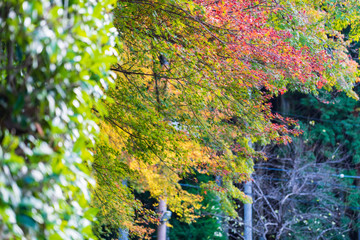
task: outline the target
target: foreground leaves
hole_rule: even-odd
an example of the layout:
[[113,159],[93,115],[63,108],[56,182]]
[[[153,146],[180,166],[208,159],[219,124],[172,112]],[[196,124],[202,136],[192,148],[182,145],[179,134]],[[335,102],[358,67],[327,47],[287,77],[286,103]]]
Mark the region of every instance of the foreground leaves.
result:
[[92,145],[97,129],[91,109],[94,105],[100,109],[99,99],[102,95],[99,85],[108,82],[107,71],[112,58],[105,53],[112,49],[108,43],[108,33],[112,25],[108,14],[110,1],[101,1],[97,4],[81,1],[16,1],[8,0],[0,2],[0,143],[0,239],[95,239],[90,226],[98,210],[89,208],[90,197],[89,184],[95,184],[90,175],[89,165],[93,158],[87,148]]

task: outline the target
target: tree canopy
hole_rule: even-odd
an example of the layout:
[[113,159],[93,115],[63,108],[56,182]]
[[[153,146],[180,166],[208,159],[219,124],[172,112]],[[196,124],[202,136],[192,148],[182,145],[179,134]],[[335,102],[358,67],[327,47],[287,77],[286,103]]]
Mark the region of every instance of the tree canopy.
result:
[[[239,1],[120,1],[114,11],[114,24],[119,34],[119,60],[111,69],[118,74],[115,83],[106,93],[112,100],[105,102],[109,113],[102,118],[102,130],[105,134],[96,153],[95,167],[98,181],[102,183],[94,192],[105,194],[94,200],[101,206],[107,205],[101,213],[106,224],[106,218],[112,219],[127,216],[128,222],[122,226],[136,231],[133,219],[148,213],[134,202],[135,195],[126,198],[131,191],[149,191],[153,198],[165,198],[171,210],[188,221],[197,216],[192,212],[200,207],[201,197],[188,193],[178,182],[197,171],[215,176],[221,176],[223,183],[220,187],[212,180],[201,187],[216,192],[221,199],[223,211],[232,216],[236,216],[233,199],[251,200],[232,184],[248,180],[253,168],[253,158],[264,158],[262,151],[255,151],[249,144],[264,145],[274,141],[287,144],[291,134],[298,135],[300,131],[292,120],[271,112],[270,99],[289,90],[317,94],[319,89],[331,91],[343,91],[353,98],[358,98],[352,90],[352,84],[358,79],[357,64],[346,53],[346,42],[340,34],[342,22],[338,9],[329,10],[331,4],[325,2],[322,6],[305,2]],[[120,209],[118,199],[113,203],[105,203],[104,199],[115,195],[122,199]],[[119,171],[116,179],[112,179],[115,175],[108,171]],[[125,179],[130,187],[120,184]],[[156,220],[152,212],[150,219]]]
[[[97,213],[98,224],[93,230],[99,235],[104,228],[127,229],[134,235],[144,238],[152,234],[148,227],[159,222],[158,214],[138,195],[147,191],[152,199],[166,200],[169,209],[185,222],[191,222],[198,218],[198,211],[204,207],[201,203],[208,192],[216,196],[224,213],[235,218],[237,201],[251,202],[251,198],[245,195],[235,184],[250,180],[255,159],[267,159],[261,147],[273,142],[285,145],[302,132],[295,121],[272,111],[271,99],[292,90],[317,96],[319,91],[342,92],[354,99],[358,98],[352,87],[358,80],[358,65],[348,54],[347,46],[359,40],[359,1],[350,0],[339,3],[329,0],[314,1],[236,0],[148,0],[56,1],[6,0],[0,3],[0,129],[0,212],[0,235],[6,238],[59,239],[65,238],[82,239],[94,238],[90,222]],[[187,190],[180,185],[181,180],[192,178],[196,183],[198,174],[209,175],[213,180],[198,182],[203,195]],[[344,37],[343,30],[350,27],[349,33]]]

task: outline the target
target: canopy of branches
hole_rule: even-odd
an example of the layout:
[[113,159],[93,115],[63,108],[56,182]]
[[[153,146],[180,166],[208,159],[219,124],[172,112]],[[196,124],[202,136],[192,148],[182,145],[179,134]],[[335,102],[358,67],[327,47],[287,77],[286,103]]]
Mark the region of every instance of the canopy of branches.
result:
[[[201,183],[201,188],[214,194],[220,199],[222,211],[231,216],[236,216],[234,198],[249,203],[251,199],[233,185],[248,180],[253,170],[253,160],[267,157],[253,146],[262,146],[274,142],[286,144],[301,131],[295,121],[272,112],[270,100],[288,91],[296,91],[317,96],[319,89],[345,92],[347,96],[358,99],[352,88],[358,77],[358,65],[347,53],[346,46],[359,38],[359,2],[355,0],[337,2],[325,0],[315,1],[299,0],[137,0],[99,1],[5,0],[0,3],[0,193],[0,238],[59,239],[64,238],[93,239],[90,221],[98,211],[98,234],[106,226],[128,228],[132,234],[144,237],[151,234],[146,225],[158,222],[158,215],[137,196],[147,191],[153,199],[166,199],[169,209],[185,221],[190,222],[197,218],[197,210],[201,208],[202,196],[184,190],[178,182],[196,174],[207,174],[215,180]],[[341,32],[348,26],[352,27],[346,39]],[[222,180],[221,187],[216,183],[214,175]]]

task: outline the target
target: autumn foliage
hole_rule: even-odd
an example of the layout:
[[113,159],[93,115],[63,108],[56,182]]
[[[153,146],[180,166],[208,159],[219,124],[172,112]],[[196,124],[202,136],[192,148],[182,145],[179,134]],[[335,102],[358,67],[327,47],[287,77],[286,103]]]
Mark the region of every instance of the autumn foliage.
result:
[[112,68],[116,76],[115,82],[106,92],[108,98],[104,101],[108,113],[100,117],[102,135],[94,152],[95,156],[94,169],[98,185],[94,192],[94,205],[101,209],[99,218],[103,224],[111,224],[129,229],[135,234],[142,235],[146,233],[146,223],[157,221],[156,214],[145,208],[140,201],[135,199],[135,192],[150,192],[151,197],[167,199],[168,207],[187,222],[196,219],[196,210],[201,208],[201,197],[187,192],[179,185],[179,181],[196,172],[222,177],[223,186],[216,186],[215,181],[202,185],[203,190],[216,192],[221,199],[224,212],[234,216],[233,199],[252,201],[232,183],[249,180],[253,165],[253,159],[266,157],[250,145],[261,146],[273,141],[285,144],[290,141],[289,135],[301,133],[294,121],[271,112],[270,99],[289,90],[317,94],[318,89],[345,91],[350,96],[356,97],[351,88],[357,77],[357,66],[344,52],[344,42],[338,32],[339,39],[330,38],[324,22],[316,18],[317,14],[330,15],[331,11],[324,11],[312,4],[302,5],[297,2],[241,0],[205,1],[200,0],[188,1],[153,0],[128,1],[120,0],[114,12],[114,24],[118,32],[117,47],[118,62]]

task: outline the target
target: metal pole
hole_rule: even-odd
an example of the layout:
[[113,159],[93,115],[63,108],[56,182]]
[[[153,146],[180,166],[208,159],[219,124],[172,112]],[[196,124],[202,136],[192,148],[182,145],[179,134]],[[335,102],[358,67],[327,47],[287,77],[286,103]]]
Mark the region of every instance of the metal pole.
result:
[[[158,224],[157,233],[157,240],[166,240],[166,229],[167,231],[166,221],[161,221],[159,225]],[[167,210],[166,204],[165,200],[161,199],[160,199],[159,203],[158,210],[160,214],[164,214]]]
[[[128,240],[129,238],[129,234],[128,229],[119,228],[119,240]],[[126,187],[128,186],[127,184],[127,180],[125,179],[123,180],[122,181],[122,185]]]
[[119,240],[128,240],[129,238],[128,239],[129,235],[128,230],[126,229],[119,228]]
[[[245,204],[244,205],[244,239],[247,240],[252,240],[252,205],[251,203],[247,203]],[[252,185],[251,181],[249,181],[245,183],[244,189],[244,193],[249,196],[251,197],[252,195]]]
[[[247,203],[245,204],[244,205],[244,239],[247,240],[251,240],[253,239],[252,234],[252,205],[251,203]],[[252,197],[252,184],[251,180],[250,180],[246,182],[244,186],[244,192],[247,196]],[[251,149],[253,146],[251,141],[249,138],[248,144]],[[251,92],[250,95],[251,97]],[[250,177],[251,179],[251,174]]]

